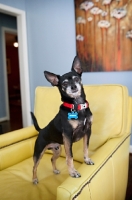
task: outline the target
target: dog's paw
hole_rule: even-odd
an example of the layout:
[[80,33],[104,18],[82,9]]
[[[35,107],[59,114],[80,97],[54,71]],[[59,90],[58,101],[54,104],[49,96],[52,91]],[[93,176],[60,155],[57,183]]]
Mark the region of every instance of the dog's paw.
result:
[[84,158],[85,163],[88,165],[94,165],[94,162],[89,158],[85,159],[87,158]]
[[70,172],[70,176],[76,178],[80,178],[81,177],[80,173],[75,170],[75,171]]
[[37,178],[33,179],[33,184],[36,185],[39,183]]
[[52,171],[54,172],[52,173],[56,174],[60,174],[60,171],[56,169]]

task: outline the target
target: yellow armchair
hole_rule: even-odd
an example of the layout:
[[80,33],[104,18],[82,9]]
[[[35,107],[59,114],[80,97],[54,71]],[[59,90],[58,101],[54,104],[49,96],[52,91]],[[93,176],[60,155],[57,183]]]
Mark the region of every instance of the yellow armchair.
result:
[[[61,157],[57,160],[57,167],[62,172],[56,176],[52,171],[51,160],[51,152],[47,151],[44,155],[38,167],[38,173],[39,185],[32,185],[32,173],[33,163],[32,154],[33,156],[34,143],[38,134],[33,126],[25,128],[1,135],[0,136],[0,199],[3,200],[70,200],[125,200],[125,196],[127,184],[128,172],[129,149],[132,113],[132,101],[125,86],[117,85],[97,85],[93,86],[84,86],[85,91],[93,116],[92,134],[90,141],[89,151],[91,159],[94,161],[95,165],[89,166],[84,163],[83,158],[82,140],[73,145],[73,150],[74,164],[76,168],[81,174],[81,178],[73,178],[69,176],[66,164],[64,148],[62,151]],[[40,127],[44,127],[55,115],[58,111],[61,102],[59,93],[57,88],[49,87],[37,87],[35,94],[35,106],[34,111]]]

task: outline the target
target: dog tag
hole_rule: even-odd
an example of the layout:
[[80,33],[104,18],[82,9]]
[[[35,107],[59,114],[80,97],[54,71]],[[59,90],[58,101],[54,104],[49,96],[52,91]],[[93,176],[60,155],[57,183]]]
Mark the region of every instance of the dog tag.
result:
[[68,117],[69,121],[71,119],[78,119],[78,113],[73,111],[70,113],[68,113]]

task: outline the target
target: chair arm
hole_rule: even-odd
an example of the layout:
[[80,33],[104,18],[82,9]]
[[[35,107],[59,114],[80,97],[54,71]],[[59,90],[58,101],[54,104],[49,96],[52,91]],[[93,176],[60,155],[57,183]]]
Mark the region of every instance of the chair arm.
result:
[[[101,169],[108,168],[110,168],[112,174],[113,172],[113,165],[108,162],[117,151],[119,149],[121,149],[123,155],[124,153],[126,157],[126,160],[128,155],[129,155],[129,149],[130,135],[126,135],[119,138],[114,138],[110,140],[97,150],[91,157],[92,159],[95,163],[95,165],[90,166],[83,163],[78,169],[79,173],[81,174],[81,178],[76,179],[71,177],[68,177],[57,189],[57,200],[75,200],[78,195],[78,200],[81,199],[91,199],[90,183],[94,180],[95,175],[101,172]],[[127,171],[127,164],[124,163],[124,157],[122,156],[121,160],[121,164],[123,164],[123,162],[126,166],[124,170],[124,174],[126,169]],[[116,161],[111,160],[110,163],[114,162],[118,162],[118,160]],[[102,176],[102,180],[105,179],[106,176]],[[109,181],[106,181],[110,184],[113,184],[113,182],[109,183]],[[94,187],[98,187],[97,185]],[[119,147],[123,146],[122,147],[122,148]],[[80,195],[80,199],[79,197]]]
[[34,136],[38,135],[38,133],[35,129],[34,126],[29,126],[31,127],[28,127],[17,130],[10,132],[0,135],[0,148],[2,148],[9,145],[19,142],[19,141],[34,137]]

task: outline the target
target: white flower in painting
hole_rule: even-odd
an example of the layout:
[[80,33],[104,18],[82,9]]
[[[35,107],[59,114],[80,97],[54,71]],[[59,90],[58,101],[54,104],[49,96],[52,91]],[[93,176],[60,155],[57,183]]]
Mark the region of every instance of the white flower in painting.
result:
[[110,4],[112,0],[103,0],[102,4],[105,5],[106,5]]
[[86,20],[82,17],[78,17],[76,21],[77,23],[81,23],[85,24],[86,22]]
[[86,1],[80,4],[80,9],[84,9],[86,11],[90,9],[94,6],[94,3],[92,2]]
[[88,17],[87,19],[89,22],[93,20],[93,18],[92,17]]
[[95,15],[103,13],[102,12],[102,10],[100,8],[96,7],[95,7],[91,9],[90,12]]
[[124,26],[120,28],[123,30],[125,30],[127,28]]
[[84,39],[84,36],[80,35],[77,35],[76,38],[76,40],[81,41],[85,40]]
[[111,12],[111,17],[116,17],[114,18],[120,19],[124,17],[125,15],[126,17],[127,11],[125,8],[117,8],[115,9]]
[[101,28],[108,28],[110,26],[110,22],[106,20],[102,20],[98,22],[98,26]]
[[102,14],[102,18],[103,17],[107,16],[108,12],[106,11],[102,11],[101,16]]
[[126,34],[126,38],[131,38],[132,40],[132,30],[128,31]]

